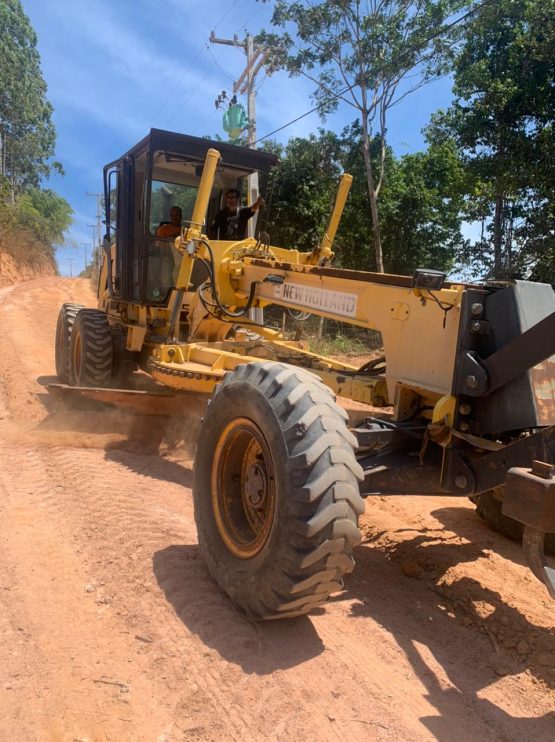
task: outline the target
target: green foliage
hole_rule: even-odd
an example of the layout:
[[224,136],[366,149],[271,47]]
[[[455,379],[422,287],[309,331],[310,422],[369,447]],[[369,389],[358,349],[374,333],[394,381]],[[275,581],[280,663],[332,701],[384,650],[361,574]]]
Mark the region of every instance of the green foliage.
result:
[[52,107],[46,97],[46,84],[41,73],[36,34],[22,8],[20,0],[0,0],[0,224],[2,235],[1,249],[12,254],[16,260],[35,266],[54,263],[54,248],[63,242],[63,233],[71,223],[72,209],[66,201],[51,190],[40,190],[40,181],[54,169],[61,173],[60,163],[51,162],[55,144],[55,130],[51,119]]
[[381,211],[384,254],[391,271],[397,273],[412,273],[417,267],[428,267],[448,272],[452,269],[456,255],[464,244],[461,234],[461,213],[462,203],[461,188],[463,177],[462,167],[452,144],[446,143],[441,145],[431,146],[428,151],[406,155],[398,160],[392,160],[383,193]]
[[54,255],[56,246],[64,241],[63,233],[71,223],[72,210],[68,202],[57,194],[50,190],[29,189],[17,199],[14,205],[0,200],[0,251],[10,253],[17,262],[30,266],[39,267],[45,265],[51,268],[55,263]]
[[[345,170],[353,175],[353,184],[335,242],[336,264],[347,268],[376,270],[375,256],[371,246],[370,206],[365,181],[360,125],[355,123],[338,135],[324,130],[305,139],[297,138],[290,140],[285,150],[280,168],[274,172],[268,194],[268,222],[261,227],[268,230],[273,244],[309,250],[321,241],[332,209],[340,174]],[[396,158],[390,148],[385,151],[385,173],[381,197],[381,226],[385,261],[393,272],[409,274],[417,267],[430,267],[449,271],[464,242],[460,233],[464,174],[452,142],[433,145],[428,151]],[[381,140],[377,137],[371,142],[370,155],[376,161],[381,155]]]
[[329,336],[318,338],[313,335],[309,336],[309,351],[329,357],[337,355],[360,355],[368,353],[369,347],[362,342],[359,338],[338,333],[334,336]]
[[473,273],[498,277],[540,277],[555,283],[554,235],[555,165],[555,3],[542,0],[500,0],[486,6],[473,19],[455,65],[455,101],[449,109],[435,115],[428,131],[429,142],[455,142],[465,170],[466,217],[483,222],[482,238],[468,247],[461,258]]
[[279,244],[304,250],[310,250],[321,240],[332,202],[333,194],[341,170],[340,161],[340,139],[333,133],[320,130],[319,137],[311,134],[307,139],[297,138],[290,139],[282,156],[281,165],[272,171],[267,192],[268,222],[263,214],[261,218],[261,228],[270,232],[274,244]]
[[19,0],[0,0],[0,176],[10,187],[12,200],[28,186],[37,187],[41,178],[48,175],[52,167],[61,170],[59,164],[49,162],[54,153],[55,131],[51,119],[52,107],[46,98],[46,85],[41,73],[36,34],[23,10]]
[[[377,270],[384,269],[377,202],[384,176],[386,123],[387,112],[393,104],[445,71],[450,56],[453,37],[459,31],[446,28],[443,24],[448,16],[465,4],[459,0],[422,0],[416,3],[405,0],[387,0],[377,3],[363,3],[358,0],[326,0],[310,4],[287,0],[275,0],[272,24],[278,33],[261,32],[257,39],[272,50],[268,65],[270,70],[285,69],[292,75],[304,75],[315,84],[314,97],[322,114],[335,109],[340,101],[358,112],[362,138],[362,151],[372,222],[372,239]],[[370,144],[373,128],[381,140],[380,158],[374,162],[370,155]]]
[[71,225],[73,212],[68,202],[63,198],[51,190],[29,189],[16,201],[15,214],[18,225],[29,230],[39,240],[53,248],[63,243],[65,230]]

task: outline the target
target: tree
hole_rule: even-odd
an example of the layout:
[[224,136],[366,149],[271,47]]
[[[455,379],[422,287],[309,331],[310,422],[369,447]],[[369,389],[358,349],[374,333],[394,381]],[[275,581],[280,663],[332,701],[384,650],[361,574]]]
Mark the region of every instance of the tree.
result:
[[455,62],[455,101],[450,108],[435,115],[428,131],[428,141],[454,141],[466,170],[467,218],[482,222],[482,238],[470,246],[463,258],[467,264],[473,263],[477,272],[485,266],[487,275],[497,278],[516,276],[538,277],[555,282],[554,236],[555,224],[555,119],[555,5],[538,0],[499,0],[484,7],[479,15],[473,18],[464,44]]
[[[390,148],[386,148],[383,186],[380,198],[380,215],[383,256],[389,270],[395,273],[410,274],[419,266],[449,271],[464,244],[461,232],[463,198],[462,189],[464,173],[453,144],[446,143],[430,147],[427,151],[396,157]],[[371,238],[367,221],[363,216],[368,213],[368,194],[364,187],[364,164],[359,156],[361,135],[359,122],[344,130],[342,137],[344,152],[342,158],[342,166],[353,175],[353,185],[338,234],[337,258],[340,265],[375,270],[374,257],[368,249]],[[377,136],[370,142],[370,155],[375,162],[381,157],[381,138]]]
[[[371,229],[368,219],[368,193],[364,186],[365,176],[364,163],[360,156],[362,134],[360,124],[356,121],[339,135],[321,129],[318,136],[291,139],[285,149],[280,167],[273,173],[271,186],[268,190],[268,223],[262,227],[270,232],[272,242],[309,251],[321,240],[329,218],[341,172],[346,171],[353,175],[353,184],[338,231],[334,247],[336,264],[348,268],[375,270],[375,257],[371,247]],[[410,274],[416,267],[431,267],[448,271],[464,243],[461,233],[462,193],[463,171],[453,145],[447,143],[432,146],[428,151],[396,158],[390,148],[386,147],[383,186],[381,197],[381,221],[384,258],[391,271]],[[382,141],[377,135],[370,143],[370,156],[375,163],[382,157]]]
[[54,153],[55,131],[51,118],[53,109],[46,97],[46,84],[42,76],[36,36],[28,18],[23,11],[20,0],[0,0],[0,180],[7,182],[12,203],[26,186],[38,186],[41,177],[48,175],[52,167],[61,171],[60,163],[49,163]]
[[62,197],[51,190],[29,189],[18,200],[16,206],[16,215],[18,227],[28,228],[38,241],[53,248],[64,243],[64,233],[71,224],[73,211],[69,203]]
[[[464,4],[458,0],[420,0],[416,3],[405,0],[328,0],[317,3],[292,2],[287,0],[275,0],[271,24],[282,32],[273,34],[262,32],[258,39],[273,50],[270,56],[270,70],[285,69],[292,75],[304,75],[315,84],[314,96],[322,113],[330,112],[341,101],[358,111],[362,134],[362,149],[372,228],[372,239],[377,270],[383,272],[384,265],[378,214],[378,197],[383,183],[386,153],[386,119],[390,107],[444,71],[444,61],[453,39],[444,24],[447,17]],[[379,160],[374,164],[369,150],[373,131],[377,133],[381,146]],[[295,30],[294,37],[288,33],[289,26]]]
[[321,241],[331,207],[333,197],[341,170],[340,139],[333,133],[320,130],[319,136],[311,135],[307,138],[291,138],[282,154],[280,166],[272,170],[267,191],[267,221],[263,212],[260,224],[264,230],[269,232],[273,243],[303,250],[310,250]]

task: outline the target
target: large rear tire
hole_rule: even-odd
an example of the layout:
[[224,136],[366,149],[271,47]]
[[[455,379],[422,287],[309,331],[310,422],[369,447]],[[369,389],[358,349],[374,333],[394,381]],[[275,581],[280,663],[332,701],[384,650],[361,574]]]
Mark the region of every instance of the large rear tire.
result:
[[113,355],[113,343],[111,330],[107,316],[104,312],[94,309],[82,309],[76,316],[71,335],[70,354],[70,384],[74,386],[109,387],[112,379]]
[[225,377],[208,404],[198,440],[194,469],[193,495],[200,547],[211,574],[235,604],[250,617],[257,619],[284,618],[304,614],[325,602],[330,594],[341,589],[343,575],[353,570],[352,548],[361,541],[356,519],[365,510],[357,482],[363,476],[354,454],[355,439],[346,427],[346,414],[336,403],[332,392],[312,373],[280,363],[255,362],[239,366]]
[[61,383],[68,384],[70,375],[69,371],[70,367],[70,347],[72,330],[75,319],[79,311],[83,309],[83,305],[66,303],[62,306],[59,313],[57,322],[55,344],[55,363],[57,375]]
[[[476,505],[476,512],[488,525],[493,530],[498,532],[506,537],[516,541],[522,542],[523,529],[523,525],[514,519],[507,516],[502,513],[502,501],[496,497],[493,490],[489,490],[485,492],[471,497],[472,502]],[[545,535],[544,546],[544,550],[546,554],[555,555],[555,534],[550,533]]]

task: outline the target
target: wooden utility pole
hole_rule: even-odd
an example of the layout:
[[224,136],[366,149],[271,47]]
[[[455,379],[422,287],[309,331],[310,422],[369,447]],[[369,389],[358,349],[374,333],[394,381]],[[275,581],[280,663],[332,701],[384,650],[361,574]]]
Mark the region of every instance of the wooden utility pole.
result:
[[[233,94],[247,95],[247,116],[248,120],[247,139],[247,146],[253,149],[256,139],[256,91],[255,86],[256,76],[265,62],[270,50],[262,45],[254,44],[253,37],[247,33],[244,40],[240,41],[236,35],[231,39],[218,39],[213,31],[209,39],[211,43],[233,46],[243,50],[247,58],[247,63],[239,77],[233,84]],[[259,192],[258,173],[249,176],[248,193],[248,206],[258,199]],[[248,221],[248,236],[254,236],[258,212]]]
[[243,50],[247,57],[247,63],[239,78],[233,83],[233,94],[247,94],[247,106],[248,128],[247,142],[249,147],[253,147],[256,140],[256,120],[255,101],[256,95],[255,84],[256,76],[265,62],[270,50],[262,45],[254,44],[253,37],[247,33],[245,39],[241,42],[236,35],[233,39],[218,39],[212,31],[209,39],[211,43],[233,46]]
[[[89,243],[80,243],[80,246],[84,248],[84,253],[85,269],[86,271],[87,265],[87,248],[89,245]],[[94,243],[93,245],[93,251],[94,249]]]
[[[103,194],[86,192],[86,196],[95,197],[97,200],[97,213],[96,217],[97,221],[95,228],[97,230],[97,249],[95,254],[94,246],[96,239],[93,239],[93,254],[99,268],[100,266],[102,251],[102,204]],[[86,226],[92,226],[91,224]]]
[[72,268],[75,258],[68,258],[68,261],[70,265],[70,276],[72,279],[73,275],[73,268]]
[[98,224],[87,224],[86,226],[92,229],[92,234],[93,252],[92,254],[91,263],[95,263],[100,268],[100,258],[101,252],[100,239],[99,235],[98,241],[98,245],[95,251],[95,245],[97,244],[96,239],[98,228]]

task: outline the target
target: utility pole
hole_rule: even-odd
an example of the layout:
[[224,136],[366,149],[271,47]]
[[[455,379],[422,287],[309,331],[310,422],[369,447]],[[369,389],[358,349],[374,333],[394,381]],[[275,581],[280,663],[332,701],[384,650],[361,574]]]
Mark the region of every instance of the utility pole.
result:
[[93,247],[92,262],[98,264],[100,257],[101,252],[100,251],[100,237],[98,240],[98,246],[95,252],[95,244],[97,244],[97,238],[98,224],[87,224],[86,226],[92,229],[92,241]]
[[258,44],[254,44],[253,37],[247,33],[244,41],[240,41],[236,35],[233,39],[223,39],[216,37],[213,31],[208,39],[212,43],[233,46],[243,50],[247,57],[247,64],[238,79],[233,83],[233,93],[247,94],[247,103],[248,131],[247,142],[249,147],[253,147],[256,140],[255,82],[256,76],[262,67],[271,49]]
[[[87,248],[89,245],[89,243],[80,243],[80,246],[84,248],[84,253],[85,269],[86,271],[87,265]],[[94,248],[94,242],[93,244],[93,250]]]
[[[271,49],[258,44],[254,44],[253,37],[247,33],[244,41],[240,41],[236,35],[231,39],[218,39],[213,31],[209,37],[210,43],[233,46],[243,50],[247,58],[247,64],[237,80],[233,83],[233,93],[247,94],[247,115],[248,119],[247,142],[248,147],[253,148],[256,140],[256,95],[255,84],[256,76],[261,69]],[[248,199],[248,205],[252,204],[258,197],[259,186],[258,179],[258,173],[249,176]],[[248,223],[248,235],[252,237],[255,231],[258,211]]]
[[74,277],[73,276],[73,271],[72,266],[75,259],[76,258],[68,258],[68,261],[70,265],[70,278]]
[[[102,204],[103,194],[86,192],[86,196],[95,197],[97,200],[97,224],[96,226],[98,239],[96,257],[96,262],[99,264],[102,251]],[[93,240],[93,255],[94,253],[94,246],[95,240]]]

